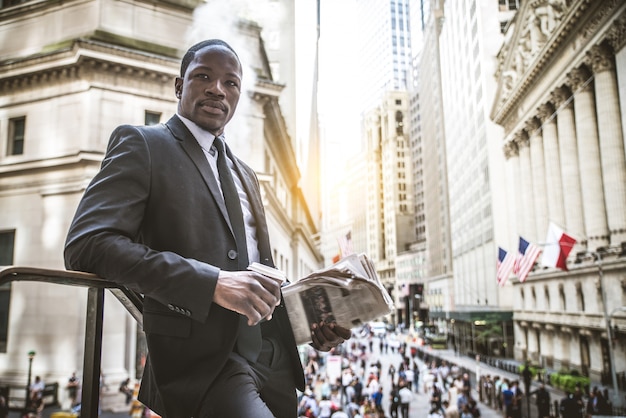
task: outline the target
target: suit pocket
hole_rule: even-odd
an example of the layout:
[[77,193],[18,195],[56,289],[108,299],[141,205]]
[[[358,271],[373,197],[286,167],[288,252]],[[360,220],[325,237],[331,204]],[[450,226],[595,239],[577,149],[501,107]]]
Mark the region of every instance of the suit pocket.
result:
[[143,317],[144,321],[143,325],[144,331],[148,334],[154,334],[166,336],[186,338],[190,336],[191,330],[191,319],[178,314],[165,313],[161,312],[148,312],[144,311]]

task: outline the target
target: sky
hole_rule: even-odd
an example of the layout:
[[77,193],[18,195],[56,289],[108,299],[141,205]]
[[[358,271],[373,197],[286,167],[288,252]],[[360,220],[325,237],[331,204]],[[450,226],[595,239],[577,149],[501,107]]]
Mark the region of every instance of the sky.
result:
[[345,156],[353,153],[355,143],[360,139],[360,117],[356,99],[358,95],[357,52],[357,40],[355,6],[356,0],[321,0],[320,46],[318,111],[322,133],[330,146],[339,148],[335,155]]
[[[318,113],[320,124],[320,134],[323,144],[321,154],[326,175],[322,180],[325,184],[331,182],[341,171],[347,156],[353,155],[361,136],[359,108],[357,101],[358,93],[357,45],[358,41],[356,26],[356,0],[321,0],[318,83]],[[189,35],[189,44],[211,37],[221,37],[228,40],[238,52],[245,68],[249,57],[245,56],[245,46],[237,44],[239,38],[236,29],[236,21],[239,17],[276,18],[277,9],[268,7],[268,3],[251,0],[232,0],[225,2],[218,0],[207,0],[206,4],[196,9],[194,23]],[[296,24],[298,40],[304,47],[297,48],[296,65],[301,73],[296,82],[309,83],[296,90],[305,93],[310,92],[313,72],[312,66],[314,61],[315,17],[315,0],[296,0]],[[311,97],[301,93],[297,100],[296,122],[298,126],[297,149],[299,162],[305,171],[307,143],[309,130]],[[246,101],[240,101],[239,109],[231,125],[235,126],[237,114],[245,114]],[[253,74],[251,70],[244,68],[244,78]],[[244,85],[254,85],[247,78]]]

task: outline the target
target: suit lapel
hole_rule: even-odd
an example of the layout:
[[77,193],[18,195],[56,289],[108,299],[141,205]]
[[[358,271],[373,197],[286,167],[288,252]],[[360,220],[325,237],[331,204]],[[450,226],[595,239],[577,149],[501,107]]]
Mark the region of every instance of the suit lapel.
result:
[[[226,206],[217,181],[202,149],[195,138],[180,119],[175,115],[165,124],[175,138],[180,141],[181,145],[199,171],[223,217],[234,236],[227,212]],[[252,213],[256,221],[258,246],[261,262],[272,267],[271,249],[263,205],[257,180],[253,171],[231,153],[227,145],[228,152],[246,192]]]
[[180,141],[181,145],[196,167],[204,180],[216,204],[219,208],[225,221],[229,226],[232,233],[232,228],[230,224],[225,203],[223,198],[216,178],[208,162],[202,149],[195,138],[182,122],[177,116],[173,116],[166,124],[166,125],[175,137]]
[[259,252],[262,264],[274,267],[271,257],[271,249],[263,204],[257,179],[252,169],[232,154],[227,145],[227,152],[237,171],[247,195],[251,211],[255,219],[257,232],[257,239]]

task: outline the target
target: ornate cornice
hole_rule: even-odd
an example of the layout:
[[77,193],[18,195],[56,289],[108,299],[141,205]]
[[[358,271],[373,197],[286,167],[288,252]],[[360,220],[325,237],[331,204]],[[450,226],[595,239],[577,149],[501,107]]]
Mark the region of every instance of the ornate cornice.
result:
[[[515,31],[510,42],[501,49],[499,56],[499,67],[495,75],[499,78],[498,91],[491,115],[492,119],[510,131],[518,125],[517,119],[520,115],[515,111],[522,98],[536,86],[537,80],[555,60],[558,53],[568,44],[576,45],[585,53],[592,38],[597,37],[599,29],[620,12],[624,15],[624,8],[620,0],[605,0],[601,1],[583,0],[549,2],[544,0],[526,3],[518,13]],[[624,23],[620,16],[605,33],[593,42],[599,44],[605,39],[623,39]]]
[[[35,13],[44,13],[51,8],[60,7],[67,7],[67,3],[77,3],[82,0],[28,0],[20,2],[12,6],[7,6],[0,8],[0,20],[4,19],[20,17]],[[186,11],[191,13],[196,8],[203,3],[203,0],[136,0],[139,2],[147,3],[152,7],[156,6],[166,7],[174,9]]]
[[140,83],[155,83],[160,84],[173,82],[178,70],[178,64],[172,59],[162,57],[150,56],[121,48],[106,46],[86,41],[74,41],[72,47],[62,49],[46,54],[40,54],[19,60],[0,62],[0,94],[10,94],[14,95],[22,91],[46,88],[74,80],[86,80],[90,81],[105,80],[115,77],[118,84],[127,79],[129,85]]

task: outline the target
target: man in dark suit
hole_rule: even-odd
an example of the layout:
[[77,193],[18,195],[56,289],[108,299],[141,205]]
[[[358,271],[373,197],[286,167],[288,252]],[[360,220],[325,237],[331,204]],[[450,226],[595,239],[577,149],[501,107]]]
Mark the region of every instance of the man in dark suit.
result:
[[[164,418],[251,417],[295,417],[297,405],[295,388],[304,389],[303,371],[277,281],[245,269],[253,260],[272,266],[271,247],[257,178],[253,170],[233,155],[223,141],[224,128],[233,115],[240,96],[242,67],[235,51],[222,40],[208,40],[195,45],[183,56],[180,76],[175,79],[175,93],[179,100],[177,114],[164,124],[146,127],[122,126],[113,131],[101,169],[86,190],[69,231],[65,249],[66,268],[94,273],[144,294],[144,329],[147,337],[149,355],[138,399]],[[313,347],[326,352],[350,337],[350,331],[335,324],[312,324]]]

